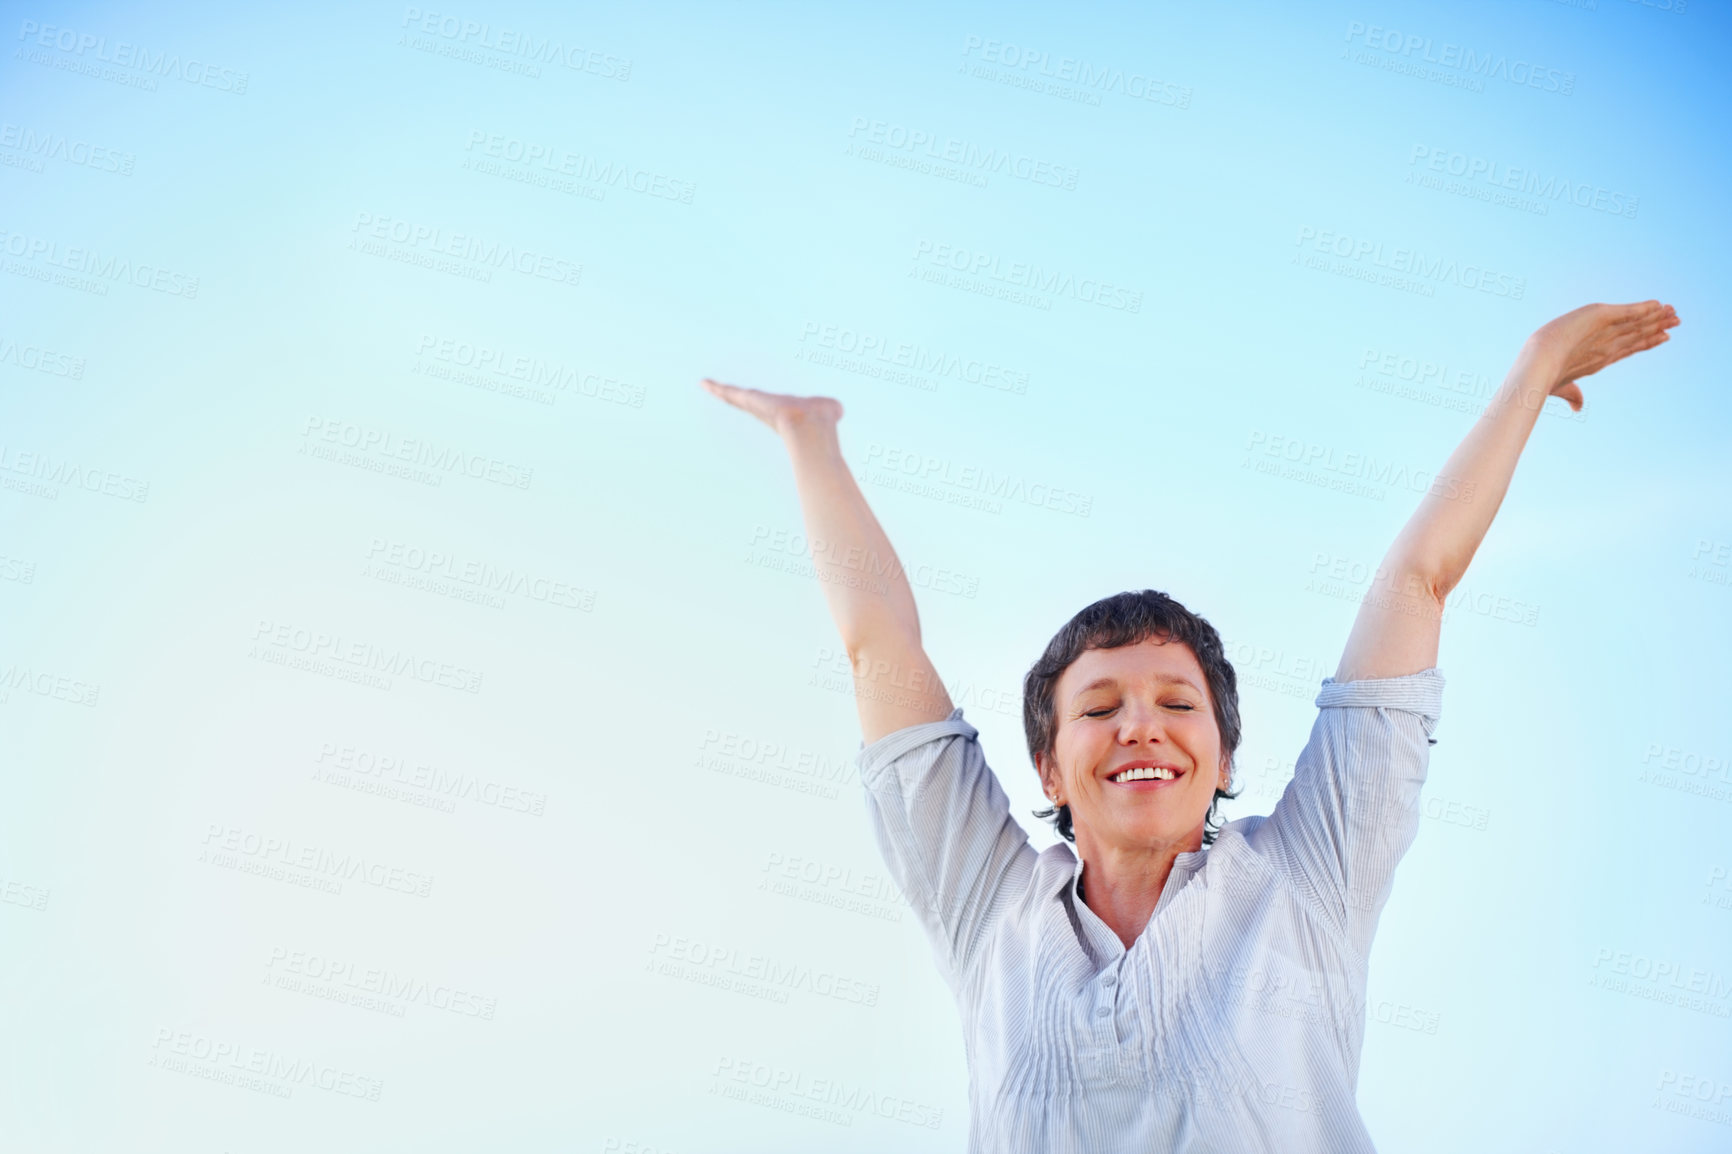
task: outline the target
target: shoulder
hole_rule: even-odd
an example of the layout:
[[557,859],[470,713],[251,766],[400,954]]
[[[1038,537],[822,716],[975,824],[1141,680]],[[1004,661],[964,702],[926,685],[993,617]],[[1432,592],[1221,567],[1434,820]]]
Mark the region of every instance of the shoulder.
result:
[[1268,815],[1252,815],[1229,822],[1219,830],[1200,873],[1212,893],[1226,901],[1264,903],[1277,899],[1290,899],[1303,908],[1310,909],[1311,903],[1294,887],[1290,871],[1282,869],[1279,858],[1283,851],[1277,839],[1272,838]]
[[1074,874],[1078,859],[1072,846],[1067,842],[1061,840],[1039,852],[1036,867],[1037,874],[1049,875],[1055,879],[1069,880]]
[[957,706],[948,718],[909,726],[889,733],[868,744],[862,739],[855,758],[858,772],[867,781],[881,775],[887,767],[913,755],[917,758],[936,759],[943,749],[935,744],[952,737],[962,737],[965,743],[977,743],[978,730],[963,717],[963,710]]
[[1403,675],[1338,681],[1332,677],[1323,680],[1314,703],[1321,710],[1361,707],[1402,710],[1435,718],[1439,716],[1445,679],[1439,668],[1433,667]]
[[1030,909],[1051,902],[1061,902],[1063,894],[1074,877],[1078,860],[1072,846],[1062,840],[1035,854],[1031,846],[1028,851],[1032,858],[1031,867],[1028,871],[1026,889],[1020,896],[1021,904]]
[[1201,872],[1207,877],[1218,880],[1233,875],[1259,875],[1275,873],[1264,852],[1258,834],[1268,819],[1266,815],[1251,815],[1227,822],[1217,833],[1213,844],[1208,848]]

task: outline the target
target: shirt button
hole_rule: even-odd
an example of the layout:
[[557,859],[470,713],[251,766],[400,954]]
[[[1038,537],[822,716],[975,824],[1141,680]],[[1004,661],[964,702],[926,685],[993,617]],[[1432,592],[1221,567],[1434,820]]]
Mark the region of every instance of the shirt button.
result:
[[1095,1016],[1103,1018],[1110,1016],[1111,1012],[1110,1007],[1103,1005],[1098,1008]]
[[1107,987],[1111,987],[1116,984],[1116,974],[1112,972],[1106,972],[1102,978],[1102,984]]

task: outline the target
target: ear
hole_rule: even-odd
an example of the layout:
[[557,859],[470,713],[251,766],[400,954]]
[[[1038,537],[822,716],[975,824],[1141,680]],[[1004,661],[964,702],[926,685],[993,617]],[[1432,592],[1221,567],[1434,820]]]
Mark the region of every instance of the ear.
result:
[[1054,786],[1052,779],[1054,767],[1050,758],[1043,752],[1036,752],[1035,757],[1035,765],[1041,784],[1042,791],[1050,801]]

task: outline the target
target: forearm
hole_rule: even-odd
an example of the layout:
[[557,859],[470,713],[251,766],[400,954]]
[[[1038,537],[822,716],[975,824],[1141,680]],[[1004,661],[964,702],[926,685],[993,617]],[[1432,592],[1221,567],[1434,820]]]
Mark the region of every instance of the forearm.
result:
[[782,436],[791,460],[816,574],[846,649],[852,654],[883,639],[919,639],[920,626],[913,595],[899,560],[842,456],[835,422],[817,422],[793,427]]
[[1340,681],[1401,676],[1436,666],[1445,597],[1462,577],[1500,506],[1520,454],[1555,379],[1555,367],[1529,343],[1478,421],[1446,462],[1384,559],[1361,605],[1334,679]]
[[1461,579],[1490,526],[1507,491],[1518,460],[1556,378],[1557,367],[1530,342],[1522,350],[1498,392],[1490,400],[1482,416],[1452,453],[1386,556],[1382,569],[1392,582],[1419,579],[1442,599]]

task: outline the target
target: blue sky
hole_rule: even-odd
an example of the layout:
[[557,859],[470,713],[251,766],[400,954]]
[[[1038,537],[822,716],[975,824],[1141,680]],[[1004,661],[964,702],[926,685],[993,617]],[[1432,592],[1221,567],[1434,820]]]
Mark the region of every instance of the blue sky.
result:
[[[1586,302],[1665,299],[1684,319],[1669,345],[1586,379],[1583,414],[1551,400],[1443,630],[1445,701],[1419,840],[1403,864],[1375,946],[1359,1104],[1381,1150],[1716,1149],[1731,1111],[1732,738],[1725,721],[1732,537],[1723,373],[1726,18],[1713,6],[1534,0],[1515,5],[1093,6],[654,7],[304,5],[258,10],[77,4],[12,14],[0,119],[0,480],[0,765],[0,938],[16,998],[3,1108],[31,1149],[563,1148],[960,1150],[968,1079],[954,1006],[884,878],[850,766],[859,738],[783,452],[766,430],[699,390],[700,376],[843,400],[842,446],[897,550],[915,568],[925,641],[1037,847],[1049,844],[1016,696],[1029,662],[1078,608],[1127,587],[1167,590],[1220,628],[1245,679],[1240,815],[1267,811],[1305,738],[1372,566],[1535,327]],[[847,1126],[727,1098],[727,1074],[769,1068],[915,1101],[930,1130],[856,1112]]]

